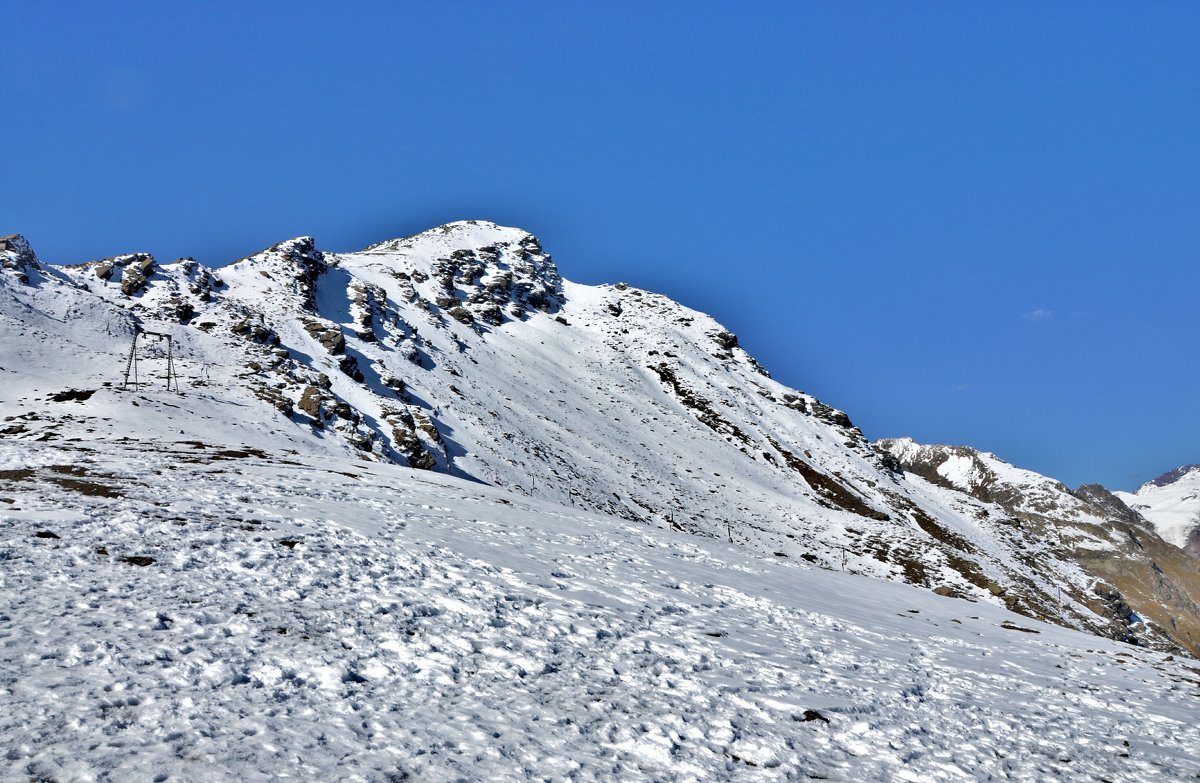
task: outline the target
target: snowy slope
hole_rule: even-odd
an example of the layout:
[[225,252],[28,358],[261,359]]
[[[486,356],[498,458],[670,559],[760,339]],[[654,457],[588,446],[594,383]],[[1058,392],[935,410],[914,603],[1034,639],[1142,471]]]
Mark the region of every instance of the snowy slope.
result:
[[[1060,548],[1028,533],[986,502],[896,468],[894,461],[877,453],[844,413],[770,379],[721,324],[662,296],[622,285],[581,286],[562,279],[554,262],[531,233],[480,221],[463,221],[351,253],[324,253],[309,236],[289,240],[215,271],[186,258],[166,265],[138,252],[71,267],[39,263],[23,239],[0,251],[0,409],[7,438],[72,443],[155,442],[165,437],[316,458],[358,458],[431,470],[659,528],[737,543],[760,555],[908,582],[1116,638],[1129,637],[1127,623],[1114,627],[1108,605],[1095,599],[1096,576]],[[135,329],[169,335],[182,393],[174,396],[121,387]],[[166,340],[143,333],[132,369],[159,392],[166,386]],[[1172,639],[1152,632],[1138,640],[1170,649]]]
[[[240,449],[158,433],[155,441],[0,441],[0,751],[0,778],[7,780],[696,780],[1184,780],[1197,775],[1199,669],[1195,663],[1021,618],[998,607],[938,596],[909,586],[753,555],[741,547],[605,516],[443,475],[350,458],[255,455],[263,440],[251,439]],[[165,392],[126,396],[144,406]]]
[[1182,548],[1194,557],[1200,558],[1200,465],[1188,465],[1169,472],[1145,484],[1134,493],[1119,492],[1115,494],[1154,525],[1159,534],[1167,541]]

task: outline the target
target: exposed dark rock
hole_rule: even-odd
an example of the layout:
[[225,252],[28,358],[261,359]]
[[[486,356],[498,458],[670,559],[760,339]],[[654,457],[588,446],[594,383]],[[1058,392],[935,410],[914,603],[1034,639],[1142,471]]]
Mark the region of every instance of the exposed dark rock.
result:
[[300,237],[279,243],[237,263],[251,262],[256,263],[274,263],[279,265],[288,276],[301,301],[302,307],[309,312],[316,312],[316,279],[329,268],[324,253],[316,249],[313,237]]
[[822,403],[814,400],[811,405],[811,413],[817,418],[833,425],[845,428],[853,428],[853,424],[847,414]]
[[339,327],[322,323],[311,319],[306,319],[302,323],[306,331],[315,339],[332,355],[339,355],[344,353],[346,346],[344,335]]
[[473,314],[462,306],[451,307],[447,312],[448,315],[458,321],[464,324],[470,324],[474,322],[474,318]]
[[150,276],[153,272],[154,264],[153,257],[148,254],[138,254],[119,257],[109,262],[123,267],[120,285],[122,293],[126,296],[131,296],[141,291],[145,286]]
[[121,561],[128,564],[141,567],[145,567],[151,565],[156,562],[153,557],[138,555],[132,556],[125,556],[121,558]]
[[246,316],[232,324],[230,328],[231,332],[256,342],[272,345],[278,345],[280,341],[274,331],[265,324],[261,315],[254,314]]
[[301,412],[318,421],[322,419],[321,410],[321,405],[323,397],[320,388],[310,385],[305,387],[298,403],[298,406]]
[[693,411],[699,421],[720,434],[733,436],[745,444],[750,445],[750,440],[742,430],[718,414],[713,408],[711,403],[684,385],[678,378],[674,370],[665,362],[649,368],[656,372],[663,383],[670,387],[682,404]]
[[813,467],[784,447],[776,440],[768,438],[769,442],[782,456],[788,467],[800,474],[806,483],[821,496],[838,507],[859,515],[878,520],[887,520],[890,516],[885,512],[870,507],[859,495]]
[[357,358],[352,356],[343,356],[339,361],[338,365],[340,370],[345,374],[360,383],[364,381],[365,377],[358,366]]
[[92,389],[85,390],[69,389],[58,393],[51,396],[50,399],[55,402],[64,402],[71,401],[82,402],[91,398],[96,390]]
[[717,331],[709,335],[720,347],[728,351],[738,346],[738,338],[732,333],[728,331]]
[[26,285],[30,283],[30,272],[40,269],[36,256],[28,242],[24,237],[18,234],[0,236],[0,269],[8,270],[17,278],[19,282]]
[[1093,507],[1099,515],[1108,516],[1120,519],[1129,524],[1149,528],[1153,528],[1148,521],[1101,485],[1097,484],[1085,484],[1070,493],[1077,498]]

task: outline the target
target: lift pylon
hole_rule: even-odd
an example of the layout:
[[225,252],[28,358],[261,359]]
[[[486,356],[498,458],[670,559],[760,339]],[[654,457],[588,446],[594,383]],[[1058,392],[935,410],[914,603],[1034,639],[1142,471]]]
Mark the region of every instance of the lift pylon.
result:
[[139,336],[155,337],[165,340],[167,344],[167,359],[166,390],[179,392],[178,377],[174,367],[173,356],[173,336],[169,334],[150,331],[142,329],[140,325],[135,324],[133,336],[121,388],[126,390],[130,385],[130,377],[132,373],[133,379],[132,385],[135,390],[140,387],[137,368],[138,363],[137,352],[137,347]]

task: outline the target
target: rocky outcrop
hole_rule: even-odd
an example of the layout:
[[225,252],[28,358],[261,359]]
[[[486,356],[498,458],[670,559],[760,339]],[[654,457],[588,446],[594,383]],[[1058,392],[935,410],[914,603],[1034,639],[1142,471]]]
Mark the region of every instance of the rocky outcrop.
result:
[[30,273],[40,269],[36,256],[27,240],[19,234],[0,236],[0,268],[13,275],[20,283],[27,285],[31,283]]
[[131,296],[143,289],[154,268],[154,258],[148,254],[136,254],[126,258],[123,267],[120,283],[122,295]]
[[[538,239],[524,231],[513,237],[476,245],[470,241],[475,235],[484,235],[491,225],[480,221],[462,221],[439,229],[445,238],[446,252],[433,260],[428,270],[394,269],[389,273],[405,282],[402,296],[414,302],[421,295],[416,287],[428,281],[433,284],[427,298],[455,320],[465,325],[482,324],[495,327],[508,319],[520,319],[530,310],[554,313],[562,303],[562,279],[550,255],[544,253]],[[375,244],[366,249],[365,253],[403,252],[427,234]]]
[[345,337],[340,328],[335,325],[324,323],[311,319],[304,319],[301,323],[310,336],[318,342],[329,354],[338,355],[344,354],[346,345]]
[[239,335],[255,342],[270,345],[277,345],[281,342],[278,336],[271,327],[267,325],[261,313],[254,313],[241,317],[232,323],[229,330],[234,334]]

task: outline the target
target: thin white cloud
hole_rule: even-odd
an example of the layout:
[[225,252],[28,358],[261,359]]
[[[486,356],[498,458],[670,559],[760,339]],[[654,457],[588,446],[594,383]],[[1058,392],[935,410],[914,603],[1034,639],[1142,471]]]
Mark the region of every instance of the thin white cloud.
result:
[[1026,313],[1022,316],[1025,320],[1032,321],[1044,320],[1052,315],[1052,311],[1044,308],[1038,308]]

